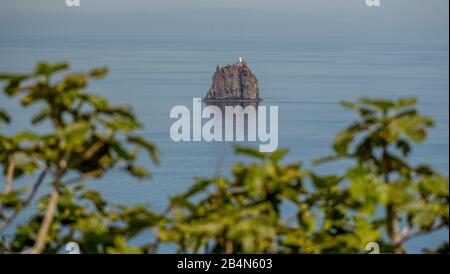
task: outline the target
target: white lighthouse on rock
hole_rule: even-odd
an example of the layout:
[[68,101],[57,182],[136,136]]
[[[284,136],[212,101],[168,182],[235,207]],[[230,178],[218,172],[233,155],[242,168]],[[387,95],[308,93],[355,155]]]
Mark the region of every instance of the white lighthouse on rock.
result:
[[238,61],[238,65],[240,66],[244,66],[246,63],[244,59],[242,58],[244,57],[239,57]]

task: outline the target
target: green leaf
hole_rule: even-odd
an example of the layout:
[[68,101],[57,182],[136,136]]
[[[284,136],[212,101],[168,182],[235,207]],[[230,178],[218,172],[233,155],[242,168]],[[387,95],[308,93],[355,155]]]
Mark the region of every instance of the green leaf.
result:
[[411,150],[411,148],[408,142],[404,140],[400,140],[396,142],[396,147],[399,148],[402,153],[404,157],[408,156]]
[[16,142],[20,143],[24,141],[30,141],[32,142],[41,140],[41,136],[37,134],[34,132],[27,130],[28,131],[23,131],[16,134],[13,137]]
[[0,121],[2,121],[8,123],[11,121],[10,115],[5,111],[1,109],[0,110]]
[[335,155],[327,155],[329,156],[324,156],[313,159],[311,162],[314,165],[318,165],[326,163],[337,160],[338,158],[340,158]]
[[308,232],[313,231],[315,228],[317,221],[315,216],[312,212],[304,210],[302,211],[300,211],[298,218],[299,219],[299,223],[304,230]]
[[285,157],[288,152],[288,150],[286,149],[279,149],[274,152],[270,154],[269,158],[273,161],[279,161]]
[[104,212],[105,208],[107,204],[105,200],[101,197],[100,193],[96,191],[87,191],[83,193],[81,197],[90,201],[91,201],[100,212]]
[[118,155],[124,159],[129,161],[130,160],[134,160],[136,157],[136,155],[132,153],[129,152],[125,149],[118,143],[113,143],[111,147]]
[[64,62],[53,63],[53,64],[45,62],[39,62],[36,66],[34,71],[36,75],[43,75],[48,76],[57,72],[68,69],[69,67],[68,63]]
[[104,67],[104,68],[95,69],[90,71],[88,75],[93,78],[99,79],[100,78],[106,77],[106,76],[108,73],[108,68]]
[[236,146],[235,148],[235,152],[236,154],[240,154],[250,156],[254,158],[263,159],[265,159],[267,155],[264,153],[252,148]]
[[30,75],[24,74],[0,74],[0,80],[7,81],[6,87],[4,89],[5,93],[10,96],[16,95],[17,94],[22,91],[20,87],[20,86],[22,82],[30,77]]
[[128,141],[142,147],[146,149],[148,153],[155,163],[159,163],[159,156],[155,145],[152,144],[152,143],[145,139],[141,137],[132,135],[129,135],[127,138]]
[[79,145],[85,142],[86,135],[89,131],[92,126],[88,123],[84,122],[78,122],[69,125],[65,128],[64,129],[62,133],[62,137],[64,142],[64,146],[71,147]]
[[417,104],[417,98],[402,98],[394,102],[394,107],[397,108],[404,108],[413,106]]
[[213,181],[206,179],[198,179],[196,183],[187,191],[183,195],[182,194],[183,198],[188,198],[198,193],[207,189],[213,182]]
[[359,104],[346,101],[342,101],[341,103],[340,101],[340,105],[344,108],[351,110],[353,110],[358,111],[360,109],[360,105]]
[[49,116],[51,112],[49,108],[43,108],[36,114],[32,117],[32,124],[37,124],[41,122],[46,118],[49,117]]
[[23,80],[29,77],[29,75],[28,74],[18,73],[0,73],[0,81],[14,81],[18,79],[23,79]]
[[143,178],[150,177],[150,174],[147,169],[146,169],[142,167],[133,165],[129,165],[126,169],[134,176],[139,178]]
[[408,138],[412,141],[416,143],[420,143],[424,141],[427,136],[426,128],[433,126],[433,121],[427,117],[423,117],[416,115],[411,115],[409,116],[404,116],[395,119],[391,121],[387,129],[394,134],[402,134]]
[[106,252],[110,254],[141,254],[143,253],[142,249],[133,247],[129,247],[126,242],[126,239],[122,236],[119,235],[114,238],[114,246],[112,247],[107,247]]
[[355,133],[350,131],[342,131],[337,134],[335,138],[333,147],[337,155],[342,156],[347,155],[349,146],[354,139],[355,137]]
[[97,110],[103,110],[108,108],[109,106],[108,101],[104,98],[100,96],[93,94],[91,94],[81,93],[80,96],[83,100],[88,102],[89,103]]
[[87,79],[85,75],[80,73],[71,73],[73,74],[68,74],[64,76],[64,80],[63,84],[64,90],[79,89],[85,88],[87,85]]
[[96,118],[100,121],[108,128],[115,131],[119,131],[127,133],[137,129],[141,127],[141,125],[133,119],[126,117],[116,115],[111,118],[100,117]]
[[412,213],[412,224],[416,225],[422,228],[426,228],[431,226],[434,223],[439,211],[439,209],[436,205],[430,204],[426,204],[419,202],[416,204],[415,202],[410,213],[411,215]]
[[320,176],[313,174],[312,173],[311,178],[315,187],[319,189],[328,189],[340,183],[342,179],[341,178],[334,175],[322,176]]
[[366,108],[360,108],[359,112],[361,116],[366,118],[370,118],[376,115],[376,113],[370,109]]
[[362,98],[358,101],[363,104],[377,108],[377,109],[382,111],[386,111],[391,108],[395,106],[395,104],[392,100],[378,99]]
[[420,143],[424,141],[427,135],[426,131],[423,129],[410,129],[405,131],[406,134],[413,142]]
[[439,197],[444,197],[448,198],[449,196],[449,183],[448,179],[442,176],[438,175],[431,175],[433,176],[428,176],[423,178],[419,183],[419,187],[425,190],[429,193],[433,193],[435,195]]

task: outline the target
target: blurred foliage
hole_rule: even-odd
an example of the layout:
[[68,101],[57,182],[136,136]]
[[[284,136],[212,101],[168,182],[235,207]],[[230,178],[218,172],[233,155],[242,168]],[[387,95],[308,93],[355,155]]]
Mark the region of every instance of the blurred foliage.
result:
[[[24,108],[37,104],[40,108],[31,119],[31,125],[46,123],[51,130],[32,131],[32,126],[27,130],[12,135],[0,134],[0,161],[6,181],[5,190],[0,196],[0,227],[2,235],[1,252],[23,252],[27,253],[56,252],[68,241],[80,242],[81,252],[143,252],[142,248],[138,250],[127,247],[125,242],[157,223],[161,217],[148,211],[144,206],[127,207],[108,203],[99,193],[86,187],[82,180],[101,177],[110,170],[119,168],[133,176],[140,178],[148,177],[150,173],[146,168],[136,165],[139,150],[147,151],[154,162],[158,163],[158,156],[155,146],[135,133],[141,126],[129,108],[111,105],[102,97],[85,91],[89,80],[103,78],[108,73],[106,68],[97,69],[84,73],[68,73],[56,81],[52,75],[70,68],[67,63],[50,64],[42,62],[30,74],[0,74],[0,79],[6,82],[4,92],[6,96],[17,97]],[[13,223],[17,216],[36,200],[36,213],[31,216],[26,223],[16,226],[12,240],[5,236],[6,228]],[[0,111],[0,122],[10,123],[13,117],[4,111]],[[27,181],[27,188],[13,188],[13,182],[19,179]],[[36,195],[37,191],[43,191],[47,194]]]
[[[382,252],[407,253],[404,245],[407,241],[449,227],[449,180],[427,165],[412,165],[408,160],[414,144],[422,143],[426,139],[428,129],[433,126],[433,120],[416,112],[416,99],[382,100],[364,98],[355,103],[345,101],[342,105],[358,114],[358,120],[335,136],[332,155],[313,161],[318,164],[345,159],[345,170],[337,174],[320,174],[297,163],[285,163],[286,149],[269,154],[248,148],[236,147],[236,153],[245,156],[252,161],[233,165],[231,176],[199,179],[185,192],[170,198],[166,213],[154,213],[145,205],[124,206],[112,204],[82,181],[91,178],[99,178],[112,169],[117,169],[139,178],[151,176],[147,169],[136,164],[140,151],[146,151],[154,162],[158,164],[158,152],[153,144],[135,133],[141,126],[129,108],[110,105],[104,98],[85,91],[89,80],[105,77],[107,69],[98,69],[85,73],[68,73],[59,80],[52,79],[54,74],[69,69],[66,63],[51,64],[39,63],[31,74],[0,74],[0,80],[7,82],[3,92],[8,96],[19,98],[24,108],[37,103],[41,108],[31,119],[31,124],[49,123],[50,132],[42,133],[31,129],[10,135],[0,133],[0,162],[5,180],[5,190],[0,195],[0,253],[49,253],[60,252],[66,243],[73,241],[78,243],[83,253],[138,253],[157,252],[161,243],[175,243],[179,252],[198,253],[366,253],[365,247],[372,242],[379,243]],[[435,251],[424,245],[423,251],[429,253],[448,253],[448,242],[443,242]],[[13,122],[13,116],[0,109],[0,126]],[[147,235],[148,243],[133,247],[128,243],[140,235]],[[17,217],[26,210],[33,212],[26,222],[16,222]],[[7,228],[14,225],[13,237],[6,235]],[[17,179],[25,182],[25,186],[14,184]]]
[[[449,211],[449,180],[425,165],[413,166],[406,161],[413,144],[423,142],[434,121],[418,114],[414,107],[416,99],[384,100],[373,100],[364,98],[355,103],[345,102],[341,105],[358,113],[360,118],[346,129],[338,133],[333,144],[334,154],[317,160],[316,164],[343,159],[351,160],[351,164],[342,174],[320,175],[301,167],[298,163],[284,164],[280,162],[287,151],[278,151],[272,154],[265,154],[251,149],[237,148],[236,153],[249,155],[258,162],[234,165],[232,178],[201,179],[185,193],[172,198],[169,207],[171,217],[159,234],[161,241],[177,243],[180,252],[251,253],[365,253],[364,247],[371,242],[378,242],[382,252],[405,253],[404,244],[408,240],[448,227]],[[444,243],[438,250],[425,252],[448,252],[448,243]]]

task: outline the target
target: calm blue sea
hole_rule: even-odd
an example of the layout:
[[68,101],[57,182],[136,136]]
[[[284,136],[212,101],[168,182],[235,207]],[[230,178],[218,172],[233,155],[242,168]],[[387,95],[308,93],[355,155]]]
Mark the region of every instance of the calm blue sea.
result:
[[[300,160],[309,168],[311,159],[329,154],[334,134],[355,119],[354,114],[341,108],[337,102],[344,100],[354,100],[362,96],[393,98],[412,96],[420,98],[419,108],[422,113],[434,117],[437,122],[426,143],[417,146],[410,160],[416,163],[427,162],[448,176],[449,172],[449,58],[448,44],[418,43],[348,43],[308,42],[297,40],[244,39],[231,41],[223,39],[168,37],[110,39],[106,38],[36,39],[8,39],[0,37],[0,71],[27,72],[39,60],[55,61],[70,60],[73,70],[83,70],[106,65],[110,68],[110,77],[92,83],[90,89],[107,97],[112,103],[131,105],[145,126],[141,133],[158,145],[161,156],[161,165],[151,167],[153,178],[148,181],[138,181],[119,172],[112,172],[100,181],[92,181],[92,185],[113,201],[127,204],[148,203],[156,210],[163,210],[168,197],[183,191],[193,183],[195,177],[204,177],[227,174],[232,163],[242,159],[233,157],[231,143],[173,143],[168,132],[172,121],[169,117],[170,109],[176,105],[192,106],[192,97],[204,97],[211,83],[211,78],[216,66],[234,63],[239,56],[243,56],[259,80],[263,105],[279,105],[279,147],[289,148],[290,153],[286,161]],[[26,128],[31,111],[24,111],[13,101],[0,94],[0,107],[9,110],[13,115],[13,126],[3,129],[10,133]],[[419,252],[424,243],[433,245],[449,238],[447,230],[409,242],[408,247],[411,252]],[[324,172],[344,171],[345,163],[320,166],[315,169]],[[147,159],[142,159],[143,164],[151,165]],[[164,252],[174,251],[169,248]]]

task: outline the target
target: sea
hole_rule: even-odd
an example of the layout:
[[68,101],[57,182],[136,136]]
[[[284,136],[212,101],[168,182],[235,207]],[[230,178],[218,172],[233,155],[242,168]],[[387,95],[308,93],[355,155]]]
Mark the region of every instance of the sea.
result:
[[[250,161],[233,153],[233,145],[247,145],[257,147],[258,142],[174,142],[170,137],[170,127],[174,121],[169,115],[173,106],[182,105],[192,108],[192,98],[203,98],[208,91],[216,67],[234,63],[242,55],[259,81],[262,105],[279,107],[278,148],[288,148],[289,153],[283,162],[302,161],[304,168],[311,168],[322,174],[343,173],[350,163],[342,162],[313,166],[310,161],[333,152],[331,145],[335,134],[356,120],[356,115],[340,106],[341,100],[354,101],[361,97],[384,98],[417,97],[420,113],[434,118],[436,124],[423,144],[415,145],[410,159],[411,163],[428,163],[445,175],[449,175],[449,52],[447,43],[434,43],[430,41],[389,43],[306,41],[299,39],[272,39],[261,37],[232,40],[206,37],[178,36],[126,37],[122,38],[98,37],[36,38],[0,38],[0,72],[26,72],[31,70],[37,61],[70,61],[72,71],[84,71],[97,67],[107,66],[110,71],[108,78],[93,81],[88,90],[106,97],[111,103],[131,106],[144,127],[138,133],[156,144],[160,153],[161,162],[156,166],[145,156],[139,162],[151,170],[152,179],[138,180],[118,170],[113,170],[101,179],[88,181],[89,185],[98,190],[112,202],[125,204],[146,203],[153,210],[161,212],[166,208],[168,198],[187,190],[199,178],[218,176],[229,176],[232,163]],[[1,130],[8,134],[30,128],[29,119],[36,107],[24,110],[16,101],[0,94],[0,107],[12,113],[13,123]],[[433,247],[450,238],[447,229],[407,242],[408,252],[419,253],[424,246]],[[169,245],[162,248],[163,253],[175,253],[175,248]],[[137,244],[147,241],[147,237],[142,236],[133,241]],[[25,222],[27,215],[18,218],[18,223]]]

